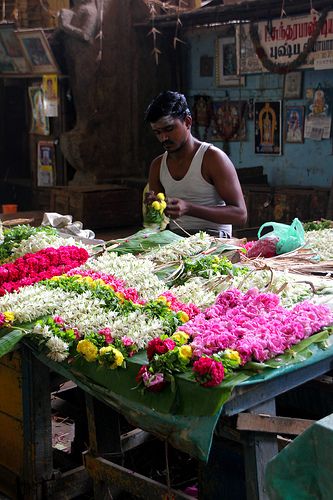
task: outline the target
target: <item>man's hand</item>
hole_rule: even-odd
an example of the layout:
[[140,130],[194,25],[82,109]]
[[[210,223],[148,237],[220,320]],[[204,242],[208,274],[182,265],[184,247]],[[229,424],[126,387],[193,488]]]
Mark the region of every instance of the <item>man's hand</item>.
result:
[[173,219],[176,219],[188,213],[189,207],[189,206],[188,202],[178,198],[167,198],[167,206],[165,211],[167,216]]

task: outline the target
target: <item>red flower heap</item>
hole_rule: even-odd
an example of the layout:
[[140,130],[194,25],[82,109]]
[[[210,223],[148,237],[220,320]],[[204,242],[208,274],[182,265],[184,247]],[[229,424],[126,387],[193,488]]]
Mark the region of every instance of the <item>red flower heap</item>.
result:
[[75,267],[80,266],[86,262],[89,256],[88,252],[85,249],[74,246],[64,246],[57,249],[53,248],[49,248],[43,249],[35,253],[28,253],[12,262],[0,266],[0,296],[18,289],[23,286],[27,286],[45,279],[49,279],[55,276],[63,274]]
[[211,387],[219,385],[222,381],[224,377],[224,368],[222,362],[220,362],[208,357],[202,357],[193,363],[193,370],[195,377],[196,381],[201,385],[205,387]]
[[151,361],[154,356],[155,353],[159,355],[164,354],[169,351],[174,349],[176,345],[176,344],[172,339],[168,338],[164,339],[164,340],[159,337],[153,339],[148,343],[147,350],[147,356],[149,361]]

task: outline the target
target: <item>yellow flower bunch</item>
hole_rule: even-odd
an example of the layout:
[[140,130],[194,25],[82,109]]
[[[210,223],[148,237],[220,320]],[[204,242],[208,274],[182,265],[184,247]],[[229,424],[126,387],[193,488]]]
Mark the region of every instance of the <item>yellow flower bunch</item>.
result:
[[159,226],[161,230],[165,228],[169,221],[169,219],[165,216],[164,212],[167,205],[164,193],[159,193],[155,195],[155,193],[151,191],[146,193],[145,206],[145,213],[144,217],[145,227],[150,226],[153,224]]
[[179,347],[179,354],[180,358],[184,360],[189,362],[192,356],[192,347],[189,345],[183,345]]
[[77,348],[77,352],[81,354],[86,360],[86,361],[91,362],[96,361],[97,357],[98,351],[97,347],[90,341],[87,339],[83,339],[78,342]]
[[102,364],[106,363],[111,369],[115,369],[118,367],[123,365],[124,361],[124,357],[122,353],[117,349],[111,345],[108,345],[110,346],[100,348],[99,353],[99,363]]
[[189,335],[186,333],[182,331],[176,331],[171,337],[178,345],[182,345],[187,344],[187,343],[189,339]]

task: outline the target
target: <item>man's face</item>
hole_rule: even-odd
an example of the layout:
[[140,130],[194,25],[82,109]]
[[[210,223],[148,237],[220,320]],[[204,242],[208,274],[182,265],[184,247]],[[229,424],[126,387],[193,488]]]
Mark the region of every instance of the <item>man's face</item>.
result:
[[166,151],[173,152],[178,151],[186,142],[189,136],[191,123],[192,121],[190,116],[186,116],[185,120],[183,121],[177,118],[170,116],[163,116],[157,122],[151,123],[151,127],[155,135]]

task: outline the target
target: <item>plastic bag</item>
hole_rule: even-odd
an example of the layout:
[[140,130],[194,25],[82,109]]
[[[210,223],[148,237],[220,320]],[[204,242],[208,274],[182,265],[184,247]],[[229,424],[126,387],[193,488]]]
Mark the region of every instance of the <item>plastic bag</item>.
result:
[[[276,254],[278,255],[290,252],[304,245],[305,243],[304,229],[302,224],[298,218],[295,218],[291,225],[273,222],[267,222],[262,225],[259,229],[258,234],[258,239],[263,239],[268,237],[272,238],[273,237],[279,238],[276,244]],[[273,231],[261,236],[262,230],[266,227],[272,227]]]

